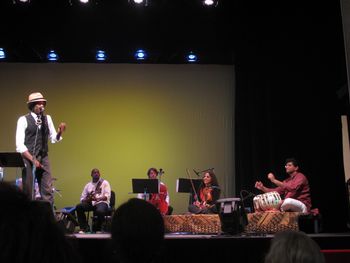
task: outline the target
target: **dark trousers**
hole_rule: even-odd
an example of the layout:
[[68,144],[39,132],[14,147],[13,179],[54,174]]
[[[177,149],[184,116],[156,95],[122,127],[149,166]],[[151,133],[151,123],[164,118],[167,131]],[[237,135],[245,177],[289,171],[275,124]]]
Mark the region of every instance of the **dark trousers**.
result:
[[92,231],[94,232],[96,231],[100,231],[105,216],[107,215],[108,211],[108,205],[105,203],[99,203],[94,206],[93,207],[91,203],[84,202],[80,202],[76,207],[76,211],[80,229],[87,231],[89,230],[88,222],[86,217],[85,212],[89,211],[93,211],[94,216],[98,217],[97,218],[96,222],[94,222]]
[[[50,202],[53,206],[54,199],[52,181],[51,171],[49,159],[47,155],[44,157],[42,157],[40,161],[44,169],[36,168],[35,175],[38,182],[40,195],[42,200]],[[34,180],[33,179],[33,163],[24,158],[24,162],[25,166],[22,171],[22,176],[23,190],[26,195],[31,199],[36,199],[31,197],[34,190],[35,185],[33,185]]]
[[209,207],[200,208],[192,204],[190,206],[189,204],[188,211],[194,214],[213,214],[217,213],[217,210],[215,206]]

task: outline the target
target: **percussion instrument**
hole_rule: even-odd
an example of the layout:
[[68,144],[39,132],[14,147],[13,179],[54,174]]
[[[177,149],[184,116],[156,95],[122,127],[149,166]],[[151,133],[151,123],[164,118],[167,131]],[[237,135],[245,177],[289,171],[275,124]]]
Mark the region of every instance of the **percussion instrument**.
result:
[[271,192],[269,192],[255,196],[253,199],[253,202],[255,211],[263,211],[274,210],[279,209],[281,198],[279,193],[275,191]]

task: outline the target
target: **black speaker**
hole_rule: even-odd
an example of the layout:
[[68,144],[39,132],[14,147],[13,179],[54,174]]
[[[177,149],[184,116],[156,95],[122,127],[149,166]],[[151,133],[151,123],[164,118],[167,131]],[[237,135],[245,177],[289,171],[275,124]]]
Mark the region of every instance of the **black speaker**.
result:
[[223,234],[227,234],[234,235],[239,234],[243,232],[248,221],[245,211],[240,198],[228,198],[222,199],[217,200],[217,206],[221,223],[221,229]]
[[78,226],[78,223],[74,216],[70,213],[63,212],[59,211],[56,211],[56,216],[55,214],[56,220],[60,228],[62,228],[65,233],[70,234],[74,233],[76,226]]

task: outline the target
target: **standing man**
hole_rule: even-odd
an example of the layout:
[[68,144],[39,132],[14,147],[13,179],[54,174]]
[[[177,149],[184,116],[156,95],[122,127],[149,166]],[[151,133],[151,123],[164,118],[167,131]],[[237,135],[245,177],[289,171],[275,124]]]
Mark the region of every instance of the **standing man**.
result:
[[17,122],[16,137],[16,151],[21,153],[24,161],[25,167],[22,172],[23,190],[33,201],[35,198],[33,188],[34,177],[36,177],[39,185],[39,189],[42,199],[49,202],[53,205],[54,200],[52,186],[52,179],[49,159],[48,154],[48,140],[50,139],[52,144],[58,142],[62,139],[61,135],[67,126],[64,122],[60,124],[56,133],[56,131],[52,119],[50,115],[44,115],[45,107],[47,101],[40,92],[36,92],[29,95],[27,105],[30,112],[26,115],[20,117]]
[[269,173],[267,176],[270,181],[278,187],[274,188],[266,188],[260,180],[255,183],[256,188],[264,192],[270,192],[275,191],[284,197],[280,207],[281,211],[289,211],[306,213],[310,212],[311,206],[310,187],[307,179],[303,173],[299,172],[299,166],[297,160],[293,158],[288,158],[285,163],[285,167],[288,178],[282,181],[277,180],[274,175],[275,174]]
[[80,233],[89,232],[90,230],[86,216],[84,211],[94,211],[94,213],[97,217],[97,221],[94,223],[92,231],[94,232],[101,231],[101,227],[105,216],[108,212],[109,204],[110,206],[111,189],[110,185],[108,181],[101,178],[99,170],[95,167],[91,172],[91,182],[87,183],[84,188],[81,195],[80,202],[76,207],[76,211],[80,228]]

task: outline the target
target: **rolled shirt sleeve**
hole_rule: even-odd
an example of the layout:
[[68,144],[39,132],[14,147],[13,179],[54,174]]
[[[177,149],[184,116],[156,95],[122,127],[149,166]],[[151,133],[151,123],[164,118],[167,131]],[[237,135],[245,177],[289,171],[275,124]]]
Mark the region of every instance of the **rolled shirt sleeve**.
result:
[[25,131],[27,127],[27,122],[25,116],[21,116],[18,120],[17,122],[16,135],[16,151],[20,153],[26,152],[28,150],[24,143],[25,141]]
[[55,143],[61,141],[63,139],[61,135],[58,141],[57,138],[57,133],[53,123],[52,119],[50,115],[46,115],[47,119],[47,121],[49,129],[49,137],[51,141],[51,143]]

